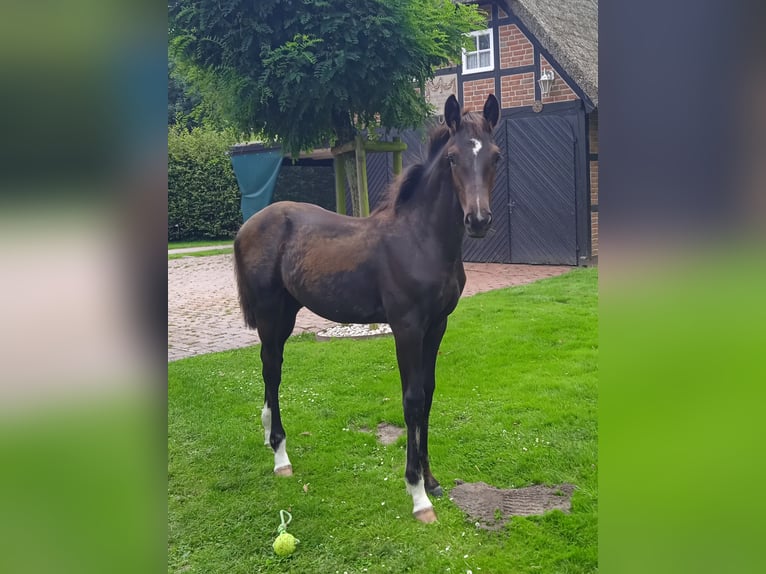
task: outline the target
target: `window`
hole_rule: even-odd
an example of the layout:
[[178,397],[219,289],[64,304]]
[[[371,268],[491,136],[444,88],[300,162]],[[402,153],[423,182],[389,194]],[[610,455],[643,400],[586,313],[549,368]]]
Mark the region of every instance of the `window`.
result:
[[486,30],[473,32],[468,35],[473,39],[474,51],[463,51],[463,74],[467,74],[494,70],[494,56],[492,30]]

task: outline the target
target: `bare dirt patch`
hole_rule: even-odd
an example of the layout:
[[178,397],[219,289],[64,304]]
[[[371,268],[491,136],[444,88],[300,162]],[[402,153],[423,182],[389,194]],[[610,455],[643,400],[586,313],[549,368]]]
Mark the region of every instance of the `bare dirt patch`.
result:
[[384,445],[389,445],[395,443],[399,437],[405,433],[405,429],[386,423],[381,423],[377,425],[376,436],[379,442]]
[[449,493],[449,498],[483,529],[496,530],[502,528],[511,516],[519,516],[540,515],[551,510],[558,509],[568,514],[571,510],[571,497],[576,487],[570,483],[551,487],[539,485],[515,489],[499,489],[482,482],[467,483],[456,479],[456,485]]

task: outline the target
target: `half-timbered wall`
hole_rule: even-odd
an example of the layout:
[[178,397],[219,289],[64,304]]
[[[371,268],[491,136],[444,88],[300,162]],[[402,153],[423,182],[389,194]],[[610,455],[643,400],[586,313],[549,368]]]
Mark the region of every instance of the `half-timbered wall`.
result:
[[[574,173],[576,195],[573,216],[576,220],[577,236],[576,246],[578,264],[585,264],[596,260],[598,252],[598,116],[591,101],[553,57],[526,28],[502,0],[480,4],[480,10],[487,14],[487,27],[493,31],[494,57],[494,71],[465,74],[460,66],[437,71],[437,78],[443,75],[456,77],[458,91],[456,95],[468,111],[480,111],[489,92],[495,94],[501,104],[501,122],[512,118],[556,115],[567,117],[574,130],[576,169]],[[542,99],[538,82],[542,71],[553,68],[555,81],[549,95]],[[507,145],[512,145],[513,130],[507,133]],[[514,177],[508,177],[509,185],[513,185]],[[542,133],[527,122],[530,129]],[[513,189],[508,202],[513,202]]]
[[[589,264],[596,261],[598,253],[598,114],[590,99],[513,13],[503,0],[480,4],[480,8],[487,16],[487,28],[492,30],[493,70],[474,73],[465,70],[459,65],[437,71],[436,78],[426,87],[427,97],[440,113],[448,95],[454,93],[467,111],[480,111],[489,93],[494,94],[500,102],[501,118],[496,130],[496,139],[506,155],[513,149],[519,157],[506,158],[504,170],[512,165],[516,172],[501,173],[493,193],[493,240],[489,242],[466,240],[464,254],[465,260],[539,263]],[[392,179],[390,158],[371,156],[367,159],[370,176],[370,198],[372,208]],[[542,99],[538,81],[542,71],[553,68],[555,81],[549,95]],[[405,153],[404,165],[420,157],[421,135],[403,137],[410,147],[410,153]],[[546,154],[545,161],[539,163],[528,149]],[[557,161],[574,161],[574,166],[558,166]],[[533,205],[540,213],[522,213]],[[567,248],[571,245],[572,252],[556,256]],[[557,178],[547,177],[552,170],[558,174]],[[509,210],[500,216],[495,211]],[[564,182],[564,174],[572,180]],[[518,147],[525,141],[528,147]],[[501,243],[508,240],[508,248]]]

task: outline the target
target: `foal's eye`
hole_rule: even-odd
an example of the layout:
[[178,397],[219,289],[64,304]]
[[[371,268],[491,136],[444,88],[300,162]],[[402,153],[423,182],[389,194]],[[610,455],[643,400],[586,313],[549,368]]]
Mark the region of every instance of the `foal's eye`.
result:
[[495,154],[493,160],[494,163],[497,164],[500,162],[501,158],[501,154]]
[[455,163],[455,156],[452,154],[448,154],[447,157],[448,163],[449,161],[450,166],[454,167]]

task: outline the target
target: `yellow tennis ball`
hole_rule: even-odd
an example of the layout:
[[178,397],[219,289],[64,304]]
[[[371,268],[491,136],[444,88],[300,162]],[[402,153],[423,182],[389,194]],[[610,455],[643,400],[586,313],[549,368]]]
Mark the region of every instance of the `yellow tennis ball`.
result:
[[287,532],[282,532],[275,540],[273,544],[273,548],[276,554],[280,556],[288,556],[294,552],[298,541],[293,535]]

